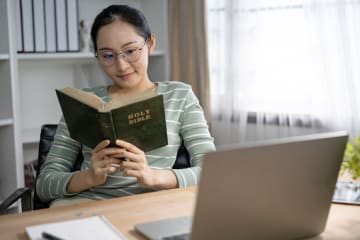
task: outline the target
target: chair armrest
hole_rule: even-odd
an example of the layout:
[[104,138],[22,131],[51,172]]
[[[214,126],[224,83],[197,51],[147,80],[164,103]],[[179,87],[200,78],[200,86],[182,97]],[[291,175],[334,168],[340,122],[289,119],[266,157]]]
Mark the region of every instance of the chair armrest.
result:
[[28,211],[33,209],[32,194],[31,190],[30,189],[25,187],[26,188],[20,188],[15,191],[3,201],[0,205],[0,214],[4,214],[8,211],[9,207],[19,199],[21,199],[22,207],[22,211]]

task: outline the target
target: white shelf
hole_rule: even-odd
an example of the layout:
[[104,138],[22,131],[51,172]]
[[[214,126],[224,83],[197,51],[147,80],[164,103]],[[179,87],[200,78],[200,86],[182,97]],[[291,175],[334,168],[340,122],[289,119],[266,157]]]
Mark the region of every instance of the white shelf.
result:
[[9,54],[0,54],[0,60],[8,60],[9,58]]
[[8,126],[13,124],[13,119],[0,119],[0,127],[3,126]]
[[94,54],[89,52],[66,52],[62,53],[21,53],[17,54],[17,58],[20,60],[27,60],[44,59],[48,60],[57,59],[75,59],[73,58],[80,59],[85,59],[94,58]]
[[22,143],[25,144],[30,144],[39,142],[40,136],[40,129],[34,128],[32,129],[23,129],[22,132]]
[[[20,60],[57,60],[65,59],[63,60],[76,59],[86,59],[84,60],[91,59],[95,59],[95,55],[91,52],[65,52],[63,53],[21,53],[17,54],[17,58]],[[153,56],[160,56],[164,55],[164,51],[155,51],[150,55]],[[1,59],[1,55],[0,53],[0,57]]]
[[[96,63],[96,59],[93,53],[89,52],[85,53],[81,52],[66,52],[62,53],[21,53],[17,54],[17,58],[20,62],[35,61],[40,61],[38,62],[45,61],[51,61],[55,60],[59,62],[60,61],[66,64],[79,64],[83,63],[87,64],[92,63]],[[151,57],[159,57],[164,55],[165,53],[162,51],[154,51],[151,55]]]

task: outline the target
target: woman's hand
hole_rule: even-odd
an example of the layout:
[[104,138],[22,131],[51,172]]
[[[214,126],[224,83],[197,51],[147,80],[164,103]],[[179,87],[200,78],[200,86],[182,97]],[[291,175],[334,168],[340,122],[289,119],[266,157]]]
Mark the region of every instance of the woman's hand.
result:
[[125,150],[120,148],[106,148],[110,144],[110,140],[102,140],[93,150],[91,160],[91,178],[93,182],[94,186],[100,185],[104,183],[107,178],[107,174],[113,173],[118,169],[117,164],[120,168],[121,159],[115,158],[115,156],[122,155]]
[[120,163],[120,169],[123,173],[124,176],[129,176],[136,177],[138,181],[139,185],[145,188],[158,189],[162,189],[173,188],[177,187],[177,180],[175,174],[170,170],[161,170],[153,169],[148,166],[148,163],[144,152],[131,143],[121,140],[117,140],[115,144],[124,150],[123,152],[113,157],[124,158],[125,160]]
[[136,177],[140,186],[147,188],[152,188],[154,185],[154,170],[149,167],[145,154],[145,153],[134,145],[125,141],[117,140],[116,143],[123,151],[122,153],[115,156],[126,159],[120,163],[121,169],[124,176],[129,176]]
[[[120,166],[121,160],[116,158],[114,156],[123,154],[124,149],[118,148],[106,148],[110,144],[110,140],[104,140],[99,143],[94,149],[92,153],[91,162],[91,168],[86,170],[74,173],[67,186],[67,191],[70,193],[77,193],[88,189],[92,187],[104,184],[107,178],[107,174],[117,171]],[[112,166],[112,164],[119,166],[119,167]]]

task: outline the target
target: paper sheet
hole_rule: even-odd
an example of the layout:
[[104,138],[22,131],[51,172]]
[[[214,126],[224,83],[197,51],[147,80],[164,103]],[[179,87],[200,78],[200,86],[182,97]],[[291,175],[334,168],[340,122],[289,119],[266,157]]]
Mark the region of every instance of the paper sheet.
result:
[[31,240],[42,240],[42,232],[46,232],[65,240],[74,240],[83,239],[92,240],[105,239],[112,240],[127,239],[103,216],[94,216],[90,217],[72,220],[57,222],[32,226],[28,226],[25,230]]

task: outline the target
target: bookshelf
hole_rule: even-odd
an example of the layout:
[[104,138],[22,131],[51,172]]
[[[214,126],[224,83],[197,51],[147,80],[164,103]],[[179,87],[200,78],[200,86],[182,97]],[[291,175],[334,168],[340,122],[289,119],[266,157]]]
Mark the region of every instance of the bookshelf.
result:
[[0,163],[1,167],[0,174],[0,201],[1,201],[16,188],[24,185],[23,165],[23,161],[20,126],[19,121],[20,117],[19,102],[18,68],[17,69],[16,53],[16,49],[13,32],[14,34],[15,25],[12,19],[13,18],[12,11],[14,10],[10,0],[5,1],[0,1],[0,28],[1,32],[0,51],[0,136]]
[[[0,172],[0,202],[15,189],[24,185],[24,176],[23,165],[37,158],[39,134],[41,126],[46,123],[58,123],[61,113],[55,93],[55,88],[60,88],[68,86],[79,87],[79,88],[107,84],[111,82],[99,68],[93,53],[87,52],[41,53],[17,53],[16,38],[17,40],[15,12],[16,6],[14,0],[0,1],[0,28],[1,32],[0,51],[0,74],[1,78],[0,85],[0,142],[0,162],[2,166]],[[127,4],[141,10],[147,18],[152,31],[157,35],[156,51],[150,56],[149,67],[149,74],[151,79],[157,81],[168,80],[169,71],[167,25],[167,0],[162,0],[78,0],[79,6],[79,20],[83,19],[92,23],[94,17],[100,10],[111,4]]]

